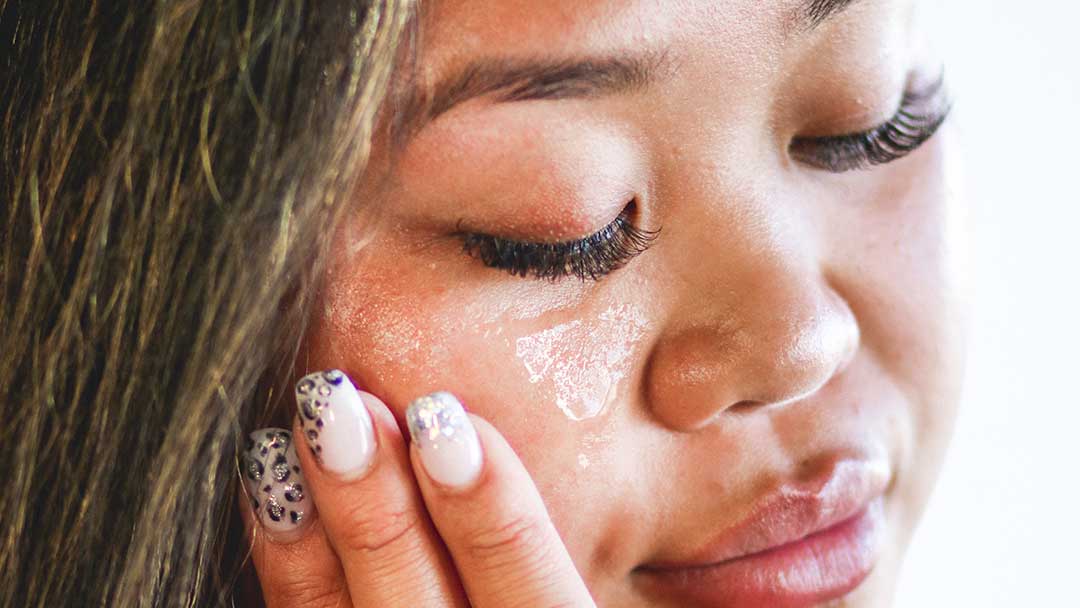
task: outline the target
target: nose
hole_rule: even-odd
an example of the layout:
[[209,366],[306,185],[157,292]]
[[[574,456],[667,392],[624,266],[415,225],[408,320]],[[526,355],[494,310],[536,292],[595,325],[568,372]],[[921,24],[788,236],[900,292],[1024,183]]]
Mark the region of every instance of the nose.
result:
[[699,298],[693,313],[684,314],[665,331],[650,356],[647,375],[648,402],[656,418],[671,429],[688,432],[709,424],[725,413],[744,413],[786,406],[815,393],[850,362],[859,346],[859,327],[849,306],[819,274],[778,266],[757,265],[744,271],[742,279],[734,278],[733,289],[703,306]]

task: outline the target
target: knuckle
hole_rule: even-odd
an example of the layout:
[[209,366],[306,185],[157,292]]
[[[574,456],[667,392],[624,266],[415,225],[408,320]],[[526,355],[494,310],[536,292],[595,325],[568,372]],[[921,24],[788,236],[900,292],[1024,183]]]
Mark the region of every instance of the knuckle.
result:
[[346,517],[348,524],[341,533],[341,541],[344,549],[352,553],[369,554],[391,554],[408,550],[415,545],[414,539],[421,534],[422,518],[415,508],[404,506],[399,507],[387,506],[358,505],[350,510]]
[[517,564],[523,561],[542,561],[550,550],[548,529],[549,523],[531,515],[519,515],[490,528],[471,535],[466,539],[466,548],[471,558],[477,562],[486,564],[493,569]]

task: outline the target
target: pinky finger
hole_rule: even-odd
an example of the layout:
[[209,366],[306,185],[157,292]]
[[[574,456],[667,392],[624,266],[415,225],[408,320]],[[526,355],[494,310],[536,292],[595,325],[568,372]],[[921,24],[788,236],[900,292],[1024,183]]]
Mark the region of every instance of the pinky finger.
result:
[[316,515],[313,503],[307,493],[290,431],[271,428],[252,432],[242,464],[246,493],[241,498],[241,511],[252,546],[251,554],[266,605],[270,608],[345,608],[351,605],[341,566]]

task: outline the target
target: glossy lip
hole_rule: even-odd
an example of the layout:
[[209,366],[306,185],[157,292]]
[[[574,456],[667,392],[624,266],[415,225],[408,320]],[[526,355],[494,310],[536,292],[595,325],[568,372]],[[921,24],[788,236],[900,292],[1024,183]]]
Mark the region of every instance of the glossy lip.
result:
[[884,526],[884,493],[890,477],[888,464],[861,460],[837,461],[825,474],[803,483],[786,483],[758,500],[750,515],[686,556],[663,557],[634,569],[646,585],[662,597],[680,597],[680,605],[738,607],[747,606],[804,607],[844,596],[859,585],[873,569]]

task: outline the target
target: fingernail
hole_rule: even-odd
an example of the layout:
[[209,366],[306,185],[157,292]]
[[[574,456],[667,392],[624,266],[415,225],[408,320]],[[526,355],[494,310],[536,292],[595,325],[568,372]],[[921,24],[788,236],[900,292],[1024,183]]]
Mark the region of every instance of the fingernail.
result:
[[336,369],[307,375],[296,384],[296,399],[305,439],[324,469],[346,480],[358,477],[368,469],[376,450],[373,423],[358,391],[344,373]]
[[406,417],[413,442],[417,444],[422,465],[430,477],[438,483],[451,487],[465,487],[472,483],[480,473],[482,462],[482,452],[476,432],[460,401],[453,395],[447,392],[438,392],[414,400],[407,409]]
[[289,536],[300,531],[315,510],[304,484],[303,476],[290,431],[278,428],[267,428],[250,433],[243,459],[243,474],[251,504],[261,524],[276,540],[288,540]]

